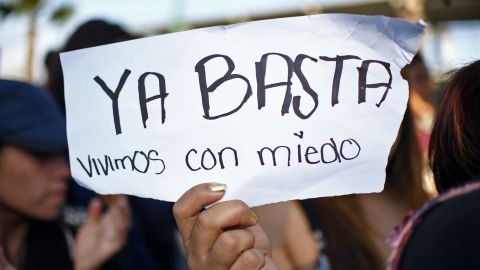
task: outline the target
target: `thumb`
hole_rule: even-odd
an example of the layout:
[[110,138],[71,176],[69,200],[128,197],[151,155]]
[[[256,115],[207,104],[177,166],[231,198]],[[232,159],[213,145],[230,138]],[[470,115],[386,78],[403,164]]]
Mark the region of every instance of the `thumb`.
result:
[[94,198],[89,202],[88,211],[88,216],[86,222],[87,223],[93,222],[97,222],[100,220],[102,213],[102,203],[100,199],[98,198]]

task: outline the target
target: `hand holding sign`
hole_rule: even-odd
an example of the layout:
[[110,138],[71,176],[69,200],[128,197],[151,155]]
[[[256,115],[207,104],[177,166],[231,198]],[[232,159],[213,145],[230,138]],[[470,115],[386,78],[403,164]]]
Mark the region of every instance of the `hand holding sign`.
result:
[[176,203],[174,207],[174,214],[187,251],[189,265],[190,269],[272,269],[276,269],[271,258],[271,253],[267,237],[257,222],[256,215],[242,202],[237,200],[219,203],[203,211],[204,207],[219,200],[224,195],[225,185],[211,183],[198,185],[187,191]]
[[250,206],[287,200],[355,193],[382,191],[388,154],[397,132],[408,98],[408,86],[400,77],[400,69],[411,60],[417,49],[423,25],[390,18],[347,15],[316,15],[261,21],[223,27],[216,27],[136,40],[61,54],[65,83],[69,147],[72,173],[76,180],[99,193],[123,193],[166,200],[175,201],[189,188],[203,182],[215,180],[224,182],[230,187],[223,199],[242,199]]

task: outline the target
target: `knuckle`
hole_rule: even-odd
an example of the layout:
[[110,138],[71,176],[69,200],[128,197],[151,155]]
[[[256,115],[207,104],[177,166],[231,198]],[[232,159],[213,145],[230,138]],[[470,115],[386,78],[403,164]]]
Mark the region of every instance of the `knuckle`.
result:
[[246,235],[247,239],[246,243],[247,241],[248,248],[250,248],[254,247],[255,243],[255,236],[252,232],[248,231],[247,231]]
[[239,243],[237,238],[231,233],[222,233],[219,237],[218,242],[219,240],[220,247],[224,250],[228,252],[236,252],[239,247]]
[[249,267],[258,267],[258,268],[264,265],[265,263],[265,259],[263,255],[258,252],[256,252],[252,249],[245,251],[242,255],[240,259],[241,259],[243,264]]
[[236,212],[240,214],[246,214],[246,213],[250,214],[251,211],[249,207],[242,201],[238,200],[234,200],[233,202],[232,200],[233,207]]
[[210,219],[208,215],[205,211],[201,213],[198,216],[197,220],[197,224],[200,228],[205,229],[209,229],[212,225],[211,219]]

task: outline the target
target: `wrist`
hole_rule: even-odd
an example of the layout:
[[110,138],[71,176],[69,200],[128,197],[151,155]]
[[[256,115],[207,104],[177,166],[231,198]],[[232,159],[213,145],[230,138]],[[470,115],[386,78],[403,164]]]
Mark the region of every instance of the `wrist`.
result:
[[76,256],[74,259],[74,270],[99,270],[100,268],[100,264],[95,262],[96,260],[90,257],[91,258],[86,258],[80,259],[80,258]]

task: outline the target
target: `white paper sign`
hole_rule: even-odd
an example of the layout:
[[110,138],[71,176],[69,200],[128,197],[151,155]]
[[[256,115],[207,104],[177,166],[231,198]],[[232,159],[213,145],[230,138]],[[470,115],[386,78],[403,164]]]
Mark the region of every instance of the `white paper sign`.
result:
[[417,49],[424,26],[397,19],[379,16],[374,17],[336,14],[286,18],[195,30],[135,40],[60,54],[64,75],[70,160],[73,177],[83,185],[103,194],[123,193],[175,202],[192,185],[204,182],[223,182],[229,187],[224,199],[242,199],[251,206],[287,200],[355,193],[379,192],[383,189],[387,159],[405,110],[408,97],[408,85],[400,76],[400,69],[410,62]]

